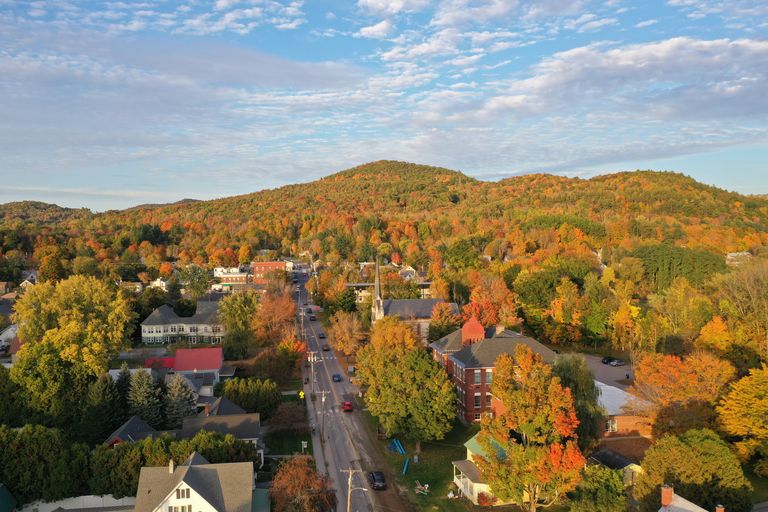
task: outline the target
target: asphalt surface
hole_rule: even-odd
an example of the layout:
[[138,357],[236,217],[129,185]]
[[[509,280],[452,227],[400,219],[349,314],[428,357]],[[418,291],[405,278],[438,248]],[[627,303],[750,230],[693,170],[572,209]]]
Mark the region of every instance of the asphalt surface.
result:
[[[336,490],[339,511],[347,511],[348,474],[341,470],[354,469],[353,473],[350,511],[360,512],[369,511],[403,511],[409,508],[401,502],[394,488],[394,481],[387,479],[389,489],[382,491],[371,490],[368,480],[368,472],[376,470],[388,471],[381,460],[361,414],[362,400],[358,397],[359,389],[350,383],[350,377],[332,350],[323,351],[322,346],[331,342],[316,337],[323,329],[319,321],[310,321],[307,312],[308,294],[304,286],[307,278],[301,275],[298,291],[294,292],[297,300],[298,314],[297,322],[304,332],[310,354],[316,361],[307,368],[303,368],[303,375],[311,381],[303,387],[308,399],[314,391],[316,398],[315,402],[307,401],[310,423],[316,427],[313,439],[318,466],[321,471],[323,465]],[[353,412],[344,412],[341,404],[346,401],[352,401]],[[342,382],[333,382],[332,378],[335,373],[342,376]]]

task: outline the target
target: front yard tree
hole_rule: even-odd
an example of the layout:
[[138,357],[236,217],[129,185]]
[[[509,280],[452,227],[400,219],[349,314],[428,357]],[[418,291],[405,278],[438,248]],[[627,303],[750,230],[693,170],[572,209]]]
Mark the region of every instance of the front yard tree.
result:
[[330,486],[330,482],[319,474],[313,464],[311,457],[307,456],[295,456],[284,461],[277,470],[270,491],[275,508],[275,512],[314,512],[320,510],[334,510],[336,505],[336,496]]
[[371,343],[358,351],[358,378],[367,388],[365,400],[370,412],[379,419],[385,431],[390,434],[397,433],[416,442],[418,452],[420,441],[442,439],[449,430],[455,415],[455,396],[452,385],[444,371],[432,361],[427,352],[417,345],[411,329],[397,319],[385,318],[377,323],[372,334]]
[[334,346],[347,355],[354,355],[360,346],[364,336],[362,325],[356,313],[352,313],[343,311],[337,311],[331,318],[330,326],[328,330],[328,335]]
[[282,400],[282,397],[278,386],[274,381],[267,379],[263,380],[254,378],[233,378],[227,380],[220,384],[219,393],[244,409],[248,412],[257,412],[261,414],[264,419],[269,418],[276,410]]
[[600,391],[596,384],[593,373],[586,363],[584,357],[577,355],[567,355],[559,358],[554,362],[553,373],[559,378],[562,385],[570,389],[573,397],[574,407],[579,423],[577,430],[579,448],[585,453],[591,452],[597,445],[602,434],[603,421],[605,417],[605,412],[598,402]]
[[657,512],[660,507],[660,490],[662,485],[667,484],[672,485],[676,493],[684,496],[695,497],[698,505],[707,510],[714,510],[716,505],[722,504],[728,512],[749,512],[752,508],[750,500],[751,486],[746,479],[736,456],[716,433],[708,429],[692,430],[678,436],[665,435],[648,449],[642,462],[643,472],[640,476],[633,492],[634,498],[638,501],[641,512]]
[[563,388],[558,377],[554,376],[550,366],[527,346],[519,344],[514,355],[504,354],[498,357],[491,392],[502,406],[495,417],[488,416],[483,419],[478,440],[486,453],[476,458],[476,463],[495,496],[503,500],[512,500],[518,503],[526,503],[530,512],[558,503],[565,493],[573,490],[580,481],[580,472],[586,462],[577,445],[577,418],[570,389]]
[[156,383],[151,375],[146,371],[138,371],[131,376],[128,397],[128,403],[130,414],[139,416],[143,420],[155,429],[161,428],[163,422],[162,407],[162,393],[160,388]]
[[175,374],[169,383],[165,398],[165,410],[166,424],[169,429],[177,429],[181,428],[183,418],[196,414],[196,401],[194,393],[188,386],[184,377],[180,374]]

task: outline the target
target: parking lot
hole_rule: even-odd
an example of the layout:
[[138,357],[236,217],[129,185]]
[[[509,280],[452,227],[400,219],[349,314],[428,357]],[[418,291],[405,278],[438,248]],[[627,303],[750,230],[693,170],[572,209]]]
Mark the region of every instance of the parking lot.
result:
[[626,382],[626,373],[632,374],[632,367],[626,359],[627,364],[619,367],[614,367],[601,362],[602,357],[593,355],[582,354],[588,365],[592,370],[595,376],[595,379],[606,384],[614,386],[625,390],[628,386]]

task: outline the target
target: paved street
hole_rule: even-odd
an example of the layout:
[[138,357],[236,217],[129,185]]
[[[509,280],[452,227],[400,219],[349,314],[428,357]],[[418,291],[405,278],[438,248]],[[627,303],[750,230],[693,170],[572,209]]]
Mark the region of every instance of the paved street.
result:
[[[307,401],[308,410],[311,416],[310,421],[317,427],[313,438],[318,466],[324,465],[337,490],[338,510],[346,511],[348,484],[348,475],[340,470],[352,469],[360,470],[353,475],[350,511],[359,512],[381,510],[407,510],[396,493],[393,481],[388,481],[389,489],[385,491],[374,491],[368,488],[367,472],[374,470],[387,470],[369,454],[378,455],[361,416],[361,402],[358,397],[358,389],[350,383],[346,368],[342,368],[333,351],[323,351],[322,346],[330,341],[316,337],[323,330],[319,321],[309,321],[309,315],[302,314],[302,310],[306,311],[307,293],[304,285],[306,278],[302,277],[296,294],[299,311],[298,321],[305,331],[309,351],[314,354],[316,361],[310,368],[302,371],[311,381],[303,387],[308,399],[314,389],[317,398],[315,402]],[[354,412],[343,412],[341,406],[344,401],[353,401]],[[332,382],[334,373],[342,376],[342,382]]]

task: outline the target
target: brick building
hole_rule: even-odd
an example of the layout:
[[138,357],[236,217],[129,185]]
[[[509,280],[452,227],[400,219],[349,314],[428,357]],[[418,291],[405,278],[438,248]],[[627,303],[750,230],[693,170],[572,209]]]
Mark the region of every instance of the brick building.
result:
[[458,400],[459,417],[466,422],[475,422],[480,420],[483,414],[492,411],[492,396],[490,391],[496,359],[503,354],[514,354],[516,347],[522,343],[543,357],[544,361],[550,364],[555,360],[556,354],[536,340],[504,328],[486,329],[473,317],[462,328],[431,344],[434,359],[446,369],[456,388]]

